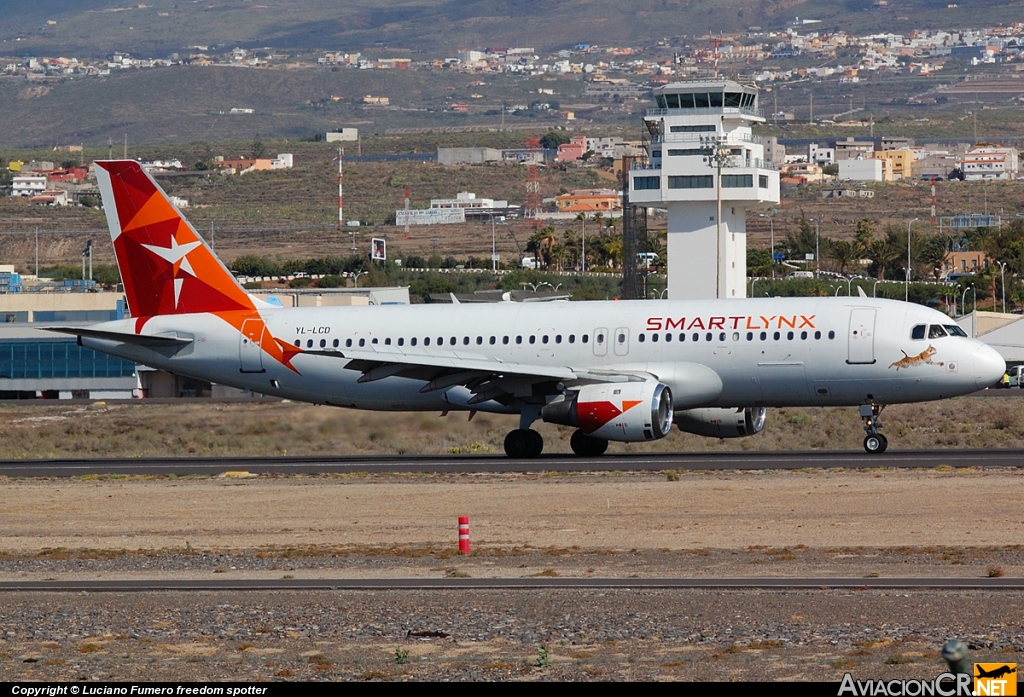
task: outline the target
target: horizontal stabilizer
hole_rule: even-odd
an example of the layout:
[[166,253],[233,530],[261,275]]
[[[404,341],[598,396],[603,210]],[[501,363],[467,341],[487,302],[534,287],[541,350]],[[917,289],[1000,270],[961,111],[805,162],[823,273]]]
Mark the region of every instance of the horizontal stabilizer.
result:
[[43,330],[75,335],[79,337],[85,337],[131,344],[152,348],[182,346],[192,343],[194,339],[175,336],[142,335],[75,327],[43,327]]

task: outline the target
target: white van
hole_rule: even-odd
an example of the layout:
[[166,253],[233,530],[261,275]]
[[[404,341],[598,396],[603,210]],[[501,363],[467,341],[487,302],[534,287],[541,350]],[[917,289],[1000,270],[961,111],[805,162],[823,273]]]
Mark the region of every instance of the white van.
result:
[[794,271],[794,272],[786,276],[786,280],[803,279],[814,278],[814,272],[810,271]]

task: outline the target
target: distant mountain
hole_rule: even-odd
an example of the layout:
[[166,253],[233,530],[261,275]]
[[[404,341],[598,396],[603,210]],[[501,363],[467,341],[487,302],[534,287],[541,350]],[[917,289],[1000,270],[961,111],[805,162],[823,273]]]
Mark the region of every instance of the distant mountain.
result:
[[27,0],[7,0],[0,26],[0,54],[90,56],[121,50],[140,57],[161,57],[191,46],[265,48],[284,50],[327,49],[361,52],[374,47],[453,54],[459,48],[495,46],[530,46],[542,51],[558,50],[580,42],[607,45],[646,45],[663,38],[743,31],[753,26],[778,30],[796,18],[821,20],[814,29],[858,32],[886,31],[905,32],[913,29],[973,27],[1020,20],[1022,0],[961,0],[952,8],[947,0],[778,0],[771,2],[752,0],[519,0],[234,0],[83,0],[44,3]]

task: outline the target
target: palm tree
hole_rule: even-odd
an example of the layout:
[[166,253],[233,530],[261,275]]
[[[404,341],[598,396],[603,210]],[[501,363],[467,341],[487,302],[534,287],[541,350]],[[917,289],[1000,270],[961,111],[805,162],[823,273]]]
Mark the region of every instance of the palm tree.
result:
[[839,267],[841,273],[845,275],[849,265],[856,257],[854,245],[847,241],[833,241],[828,247],[828,255]]

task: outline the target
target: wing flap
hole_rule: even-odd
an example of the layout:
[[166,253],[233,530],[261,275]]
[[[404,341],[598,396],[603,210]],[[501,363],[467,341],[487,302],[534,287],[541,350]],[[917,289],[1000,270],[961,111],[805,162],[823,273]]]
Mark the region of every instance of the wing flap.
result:
[[522,377],[533,377],[543,380],[575,380],[578,373],[567,367],[505,362],[495,358],[486,358],[482,356],[450,353],[449,355],[419,355],[389,352],[349,351],[345,350],[325,351],[306,351],[300,355],[318,355],[350,360],[346,367],[367,374],[386,365],[433,368]]

